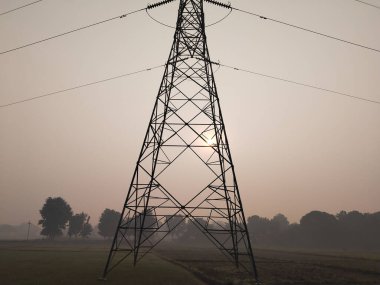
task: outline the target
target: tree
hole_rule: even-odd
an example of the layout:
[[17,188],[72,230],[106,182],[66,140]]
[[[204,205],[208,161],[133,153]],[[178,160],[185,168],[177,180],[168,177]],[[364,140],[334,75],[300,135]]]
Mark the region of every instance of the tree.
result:
[[90,217],[88,217],[86,223],[84,223],[83,227],[80,233],[80,237],[81,236],[84,238],[88,238],[93,231],[93,227],[92,226],[89,222]]
[[165,217],[168,228],[171,231],[170,234],[173,239],[177,239],[184,234],[186,226],[186,219],[181,215],[169,215]]
[[157,228],[158,226],[157,219],[155,213],[152,208],[148,208],[145,213],[145,216],[142,214],[137,215],[136,218],[136,224],[138,228],[145,229],[150,229]]
[[339,243],[338,226],[338,221],[335,216],[324,212],[318,211],[313,211],[301,217],[300,223],[300,227],[302,235],[303,240],[306,246],[319,247],[323,247],[328,248],[335,247]]
[[188,219],[182,231],[183,233],[180,238],[181,240],[186,242],[187,243],[192,243],[201,244],[206,242],[207,243],[208,242],[207,238],[202,231],[202,227],[206,227],[208,221],[203,218],[197,217],[196,218]]
[[105,238],[110,238],[114,236],[120,217],[121,214],[119,212],[106,208],[103,212],[99,220],[98,228],[99,232],[98,233]]
[[255,216],[248,217],[247,222],[248,231],[249,231],[254,242],[264,243],[268,242],[268,236],[270,232],[270,226],[271,224],[269,219],[268,218],[264,218],[257,215],[253,215]]
[[87,214],[83,213],[73,215],[70,219],[69,222],[68,234],[70,238],[71,237],[73,236],[77,237],[83,229],[85,222],[87,218]]
[[62,235],[62,230],[66,228],[66,224],[72,216],[72,211],[70,206],[62,197],[53,198],[50,197],[46,199],[45,203],[40,211],[42,219],[38,222],[42,227],[41,235],[48,236],[51,240],[58,236]]
[[342,211],[336,215],[339,222],[339,226],[342,244],[345,248],[352,248],[371,249],[380,248],[380,214],[379,212],[371,214],[367,213],[361,213],[357,211],[353,211],[349,212]]
[[280,213],[276,215],[271,219],[271,224],[274,232],[282,232],[286,230],[289,226],[289,222],[287,218],[287,217]]
[[318,231],[330,229],[336,226],[337,224],[337,220],[334,215],[329,214],[325,212],[317,211],[312,211],[302,217],[300,221],[300,225],[303,227],[308,229],[312,231]]

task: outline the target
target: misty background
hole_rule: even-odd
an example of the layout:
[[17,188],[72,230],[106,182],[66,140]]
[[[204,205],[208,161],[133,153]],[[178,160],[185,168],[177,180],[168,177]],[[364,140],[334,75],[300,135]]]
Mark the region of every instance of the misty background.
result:
[[[302,216],[315,209],[335,214],[342,211],[379,212],[380,187],[380,106],[286,83],[221,68],[215,75],[223,113],[246,216],[272,217],[281,212],[292,222],[299,223]],[[83,211],[89,214],[95,224],[105,207],[121,211],[163,72],[162,68],[129,77],[10,107],[0,109],[0,224],[21,224],[22,231],[29,220],[37,224],[41,207],[47,197],[63,196],[76,212]],[[141,12],[135,15],[14,52],[0,56],[0,104],[7,103],[162,64],[167,59],[174,31],[157,24]],[[226,20],[206,30],[211,59],[225,64],[302,82],[374,100],[380,100],[378,77],[380,73],[380,57],[378,53],[341,43],[234,12]],[[233,0],[231,5],[380,49],[380,15],[378,10],[347,0]],[[5,50],[146,6],[147,1],[103,0],[50,0],[0,18],[0,51]],[[174,25],[178,1],[152,11],[153,16],[166,23]],[[206,19],[211,23],[225,16],[226,10],[205,4]],[[0,0],[0,12],[28,2],[19,0]]]
[[[280,213],[270,218],[255,215],[247,217],[247,228],[254,248],[300,249],[339,250],[347,251],[375,252],[380,250],[380,211],[375,213],[362,213],[358,211],[341,211],[335,215],[319,211],[312,211],[302,216],[299,223],[290,223],[287,217]],[[120,217],[120,212],[110,209],[105,209],[98,221],[91,221],[91,217],[84,212],[74,213],[69,203],[60,197],[53,198],[48,197],[40,211],[41,217],[37,225],[26,223],[15,225],[0,224],[0,240],[10,241],[11,240],[28,241],[34,244],[40,240],[53,241],[59,244],[70,242],[78,243],[91,243],[102,241],[108,243],[112,242]],[[193,222],[179,214],[166,216],[164,220],[158,221],[154,215],[148,215],[144,223],[145,227],[156,224],[167,223],[166,226],[171,230],[160,246],[164,248],[168,246],[180,248],[184,246],[210,247],[212,244]],[[157,232],[153,234],[153,240],[161,240],[165,234],[161,232]],[[199,224],[207,224],[207,220],[200,218],[195,218]],[[126,231],[124,235],[132,235],[130,231]]]

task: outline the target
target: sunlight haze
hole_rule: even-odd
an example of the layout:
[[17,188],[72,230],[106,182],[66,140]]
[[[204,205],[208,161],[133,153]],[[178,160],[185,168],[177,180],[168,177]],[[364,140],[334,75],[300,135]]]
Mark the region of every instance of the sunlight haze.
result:
[[[295,223],[308,211],[319,210],[335,214],[342,210],[380,211],[380,105],[234,70],[221,67],[214,74],[246,217],[255,214],[270,218],[281,212]],[[40,210],[47,197],[63,197],[76,213],[84,211],[91,216],[91,223],[97,224],[101,212],[106,208],[121,210],[127,193],[164,69],[161,68],[0,109],[0,224],[38,223]],[[142,12],[0,56],[0,105],[164,64],[167,59],[175,30],[158,24]],[[380,102],[380,53],[340,42],[234,11],[225,20],[206,29],[209,50],[212,60],[226,65],[316,86]],[[380,12],[353,1],[337,0],[230,0],[233,6],[380,50]],[[139,0],[49,0],[0,17],[0,52],[144,7],[149,3]],[[202,166],[186,156],[181,167],[172,171],[165,181],[178,189],[178,197],[186,200],[193,184],[185,183],[188,172],[197,177],[195,184],[206,183]],[[152,16],[165,24],[175,26],[178,5],[177,1],[151,11]],[[205,17],[210,24],[224,17],[228,11],[205,3]],[[18,0],[0,0],[0,13],[29,2]],[[213,139],[207,139],[207,144],[214,145]]]

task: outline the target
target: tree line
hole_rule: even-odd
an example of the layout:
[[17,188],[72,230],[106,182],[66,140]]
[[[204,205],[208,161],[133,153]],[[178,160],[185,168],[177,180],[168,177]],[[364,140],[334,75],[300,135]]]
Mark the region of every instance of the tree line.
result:
[[380,250],[380,212],[370,213],[362,213],[358,211],[342,211],[335,215],[319,211],[312,211],[302,217],[299,223],[290,224],[285,216],[281,214],[277,214],[271,219],[266,218],[255,215],[247,218],[247,225],[254,244],[258,246],[304,248],[331,249],[338,249],[343,250],[347,249],[364,250]]
[[[90,216],[86,213],[83,212],[74,214],[71,207],[63,198],[59,197],[54,198],[50,197],[46,199],[46,200],[41,210],[40,209],[41,218],[38,223],[38,224],[42,226],[41,235],[45,236],[52,240],[56,238],[64,235],[64,232],[67,228],[67,234],[70,238],[75,237],[89,238],[95,229],[90,222]],[[115,232],[120,214],[119,212],[105,208],[100,218],[97,226],[98,230],[98,234],[105,238],[109,238],[113,236]]]
[[[267,247],[314,248],[321,249],[337,249],[380,250],[380,212],[372,213],[361,213],[357,211],[346,212],[342,211],[335,215],[319,211],[312,211],[303,216],[298,223],[290,223],[285,215],[279,213],[270,219],[254,215],[247,218],[247,227],[254,246]],[[40,211],[42,219],[38,223],[42,225],[41,234],[52,239],[63,235],[63,230],[67,228],[67,236],[72,237],[79,237],[88,238],[94,230],[93,226],[89,223],[90,218],[85,212],[73,214],[71,207],[64,199],[49,197]],[[192,222],[180,215],[167,217],[167,226],[173,229],[169,235],[169,241],[174,242],[188,242],[202,243],[207,241],[203,234]],[[120,218],[120,212],[106,208],[101,215],[97,227],[97,233],[104,238],[113,238]],[[151,225],[156,223],[154,215],[146,215],[145,223]],[[199,219],[199,223],[206,222]]]

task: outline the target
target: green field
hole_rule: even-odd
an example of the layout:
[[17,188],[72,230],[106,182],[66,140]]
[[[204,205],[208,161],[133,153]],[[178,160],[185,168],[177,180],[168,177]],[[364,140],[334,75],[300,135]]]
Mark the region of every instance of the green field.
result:
[[[128,259],[109,274],[108,281],[100,281],[96,279],[101,275],[108,249],[108,243],[102,242],[61,242],[32,241],[30,242],[0,242],[0,284],[111,284],[131,284],[135,285],[156,284],[178,284],[182,285],[213,284],[249,284],[249,276],[236,270],[234,266],[216,251],[209,248],[178,248],[162,247],[146,257],[134,269]],[[372,253],[314,252],[265,249],[256,249],[256,260],[261,279],[264,284],[366,284],[380,284],[380,254]]]
[[99,281],[97,280],[101,275],[107,253],[108,246],[100,244],[92,244],[88,245],[81,243],[77,244],[69,243],[43,243],[3,242],[0,247],[0,284],[34,284],[38,285],[53,284],[125,284],[165,284],[202,285],[204,283],[195,278],[193,274],[178,266],[170,262],[164,260],[154,255],[149,255],[134,269],[128,260],[114,270],[107,281]]

